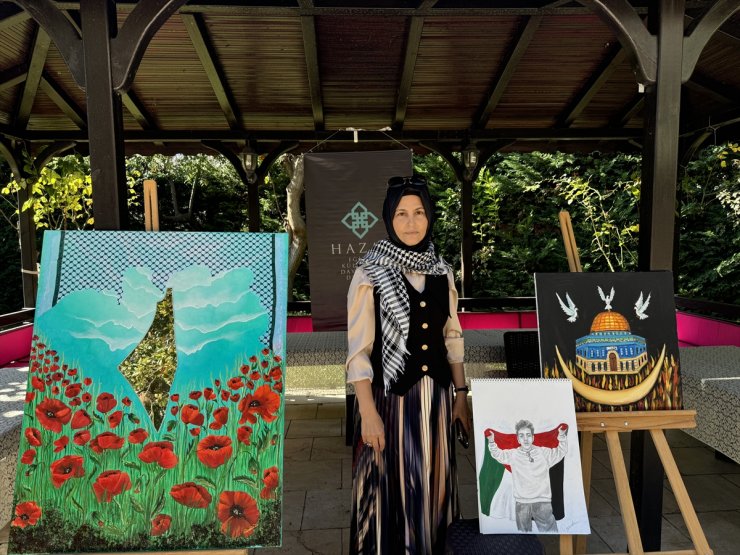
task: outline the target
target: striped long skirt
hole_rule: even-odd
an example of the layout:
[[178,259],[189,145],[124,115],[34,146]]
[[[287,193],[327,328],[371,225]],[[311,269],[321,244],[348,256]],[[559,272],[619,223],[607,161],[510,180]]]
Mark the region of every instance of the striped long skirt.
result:
[[429,377],[424,377],[402,397],[391,393],[385,395],[382,389],[373,389],[375,404],[385,426],[386,446],[379,458],[374,455],[374,450],[362,444],[361,423],[357,403],[354,410],[355,430],[353,445],[353,499],[350,544],[350,554],[430,554],[445,553],[446,528],[458,514],[456,466],[451,419],[452,399],[449,388],[440,387]]

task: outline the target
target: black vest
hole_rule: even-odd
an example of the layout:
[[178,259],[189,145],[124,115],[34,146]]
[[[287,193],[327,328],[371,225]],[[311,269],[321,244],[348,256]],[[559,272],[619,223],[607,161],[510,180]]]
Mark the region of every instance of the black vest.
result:
[[[390,391],[398,395],[403,395],[426,374],[443,387],[448,387],[451,381],[451,371],[447,356],[444,333],[444,327],[449,317],[449,289],[447,276],[426,275],[425,290],[420,294],[403,276],[403,280],[408,293],[410,304],[409,336],[407,340],[407,349],[410,354],[406,357],[404,372],[391,384]],[[370,358],[374,374],[372,383],[374,387],[384,388],[382,364],[382,335],[380,319],[380,301],[378,287],[373,291],[375,303],[375,339]]]

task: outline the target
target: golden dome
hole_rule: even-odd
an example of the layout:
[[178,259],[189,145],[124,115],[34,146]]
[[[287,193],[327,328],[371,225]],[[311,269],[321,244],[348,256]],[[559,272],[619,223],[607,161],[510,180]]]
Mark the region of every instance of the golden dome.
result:
[[606,311],[598,314],[594,319],[591,326],[591,333],[597,332],[614,331],[619,331],[630,332],[630,327],[626,318],[617,312],[610,311]]

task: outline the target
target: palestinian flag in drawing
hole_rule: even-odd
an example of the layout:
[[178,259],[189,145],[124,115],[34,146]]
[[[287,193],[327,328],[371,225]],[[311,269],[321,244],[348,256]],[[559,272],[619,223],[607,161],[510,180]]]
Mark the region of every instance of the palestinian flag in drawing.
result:
[[572,387],[568,379],[472,379],[473,425],[479,505],[480,533],[590,534],[581,472],[580,455]]

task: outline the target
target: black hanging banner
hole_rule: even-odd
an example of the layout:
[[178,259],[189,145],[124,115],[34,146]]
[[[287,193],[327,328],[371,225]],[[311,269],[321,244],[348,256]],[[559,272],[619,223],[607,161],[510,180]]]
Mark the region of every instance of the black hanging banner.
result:
[[412,175],[412,153],[409,149],[387,151],[307,154],[304,159],[307,227],[309,250],[309,274],[313,331],[327,331],[346,330],[346,295],[358,258],[367,251],[374,242],[387,236],[382,219],[382,206],[388,178],[397,175]]

